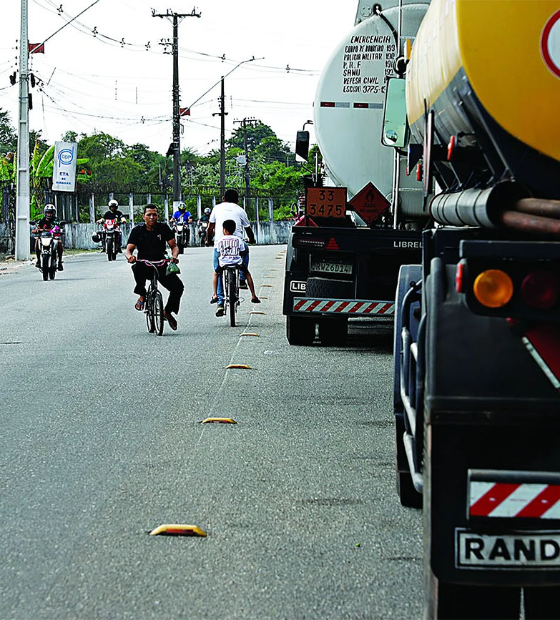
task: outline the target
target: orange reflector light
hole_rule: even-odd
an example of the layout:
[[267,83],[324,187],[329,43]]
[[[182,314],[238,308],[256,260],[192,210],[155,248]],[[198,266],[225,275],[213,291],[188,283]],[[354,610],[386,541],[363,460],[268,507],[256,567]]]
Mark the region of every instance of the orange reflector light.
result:
[[510,300],[513,294],[513,284],[509,275],[503,271],[495,269],[490,269],[479,274],[476,279],[473,286],[473,291],[476,298],[482,305],[491,308],[500,308],[507,304]]
[[208,417],[210,418],[207,418],[201,422],[202,424],[211,423],[235,424],[237,424],[237,423],[234,419],[230,418],[229,418]]
[[165,524],[156,528],[150,532],[150,536],[163,535],[195,536],[206,537],[207,533],[197,526],[193,525],[175,524]]
[[544,270],[536,270],[526,276],[521,285],[521,290],[522,296],[526,304],[534,309],[545,310],[552,308],[558,303],[560,292],[560,280],[554,273]]

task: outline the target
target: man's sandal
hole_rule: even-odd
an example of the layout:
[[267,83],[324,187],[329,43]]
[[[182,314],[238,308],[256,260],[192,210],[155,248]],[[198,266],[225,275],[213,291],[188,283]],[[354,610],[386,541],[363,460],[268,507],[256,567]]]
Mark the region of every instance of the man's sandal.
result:
[[258,297],[254,297],[251,299],[251,303],[257,304],[262,302],[261,301]]
[[212,297],[210,301],[210,304],[216,304],[218,301],[218,297],[216,296],[217,297]]
[[145,300],[138,299],[138,300],[135,305],[135,309],[139,311],[143,311],[144,309],[145,304]]

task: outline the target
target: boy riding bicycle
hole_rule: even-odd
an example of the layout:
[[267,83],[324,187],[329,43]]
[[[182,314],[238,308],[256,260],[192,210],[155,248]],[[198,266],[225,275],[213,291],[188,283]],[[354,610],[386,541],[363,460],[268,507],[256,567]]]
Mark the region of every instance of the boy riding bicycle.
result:
[[[247,248],[243,240],[234,235],[236,228],[236,222],[233,220],[225,220],[223,224],[223,237],[217,244],[215,248],[218,254],[218,266],[214,273],[213,280],[213,296],[210,303],[218,303],[218,297],[217,291],[218,285],[218,278],[222,275],[224,267],[231,266],[237,266],[241,272],[245,275],[249,289],[252,296],[251,303],[260,303],[260,299],[256,296],[253,279],[248,269],[243,263],[243,257],[247,252]],[[224,307],[219,305],[215,315],[219,317],[224,315]]]

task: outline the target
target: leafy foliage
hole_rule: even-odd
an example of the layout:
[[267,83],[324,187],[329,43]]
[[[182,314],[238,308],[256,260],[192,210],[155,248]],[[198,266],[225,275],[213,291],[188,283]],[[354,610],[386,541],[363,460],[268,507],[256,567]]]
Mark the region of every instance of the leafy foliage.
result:
[[[248,173],[252,196],[272,196],[279,215],[289,213],[303,189],[303,176],[312,172],[313,164],[300,164],[288,145],[278,138],[270,127],[258,120],[235,126],[225,150],[226,186],[237,188],[243,195]],[[78,143],[78,184],[89,192],[113,192],[117,194],[126,194],[131,191],[153,193],[171,193],[173,169],[172,158],[152,151],[142,142],[128,146],[121,140],[103,132],[97,132],[89,135],[69,130],[60,138],[65,141]],[[215,150],[206,155],[201,155],[187,146],[181,153],[181,182],[185,201],[192,212],[196,210],[196,198],[202,187],[209,190],[203,196],[203,206],[211,206],[211,199],[220,185],[220,150]],[[30,162],[32,209],[42,207],[42,194],[50,188],[52,178],[54,146],[50,146],[33,133]],[[9,114],[0,109],[0,181],[15,181],[17,173],[15,158],[17,135],[10,123]],[[309,162],[315,161],[312,147]],[[247,151],[248,165],[244,162]],[[10,152],[12,156],[1,155]]]

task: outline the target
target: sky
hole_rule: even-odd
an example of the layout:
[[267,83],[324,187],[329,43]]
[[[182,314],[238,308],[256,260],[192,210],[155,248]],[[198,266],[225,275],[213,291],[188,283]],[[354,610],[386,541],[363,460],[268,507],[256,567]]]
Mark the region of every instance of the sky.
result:
[[[313,99],[321,71],[336,45],[353,26],[359,0],[199,0],[196,4],[182,0],[28,0],[29,41],[36,44],[45,41],[45,53],[30,55],[30,67],[38,83],[32,90],[34,108],[30,112],[30,130],[41,130],[41,138],[51,144],[69,130],[89,135],[103,131],[130,145],[141,143],[164,155],[172,139],[172,47],[160,43],[172,38],[172,19],[152,16],[152,8],[157,13],[196,13],[202,15],[185,17],[179,25],[179,63],[181,107],[191,107],[191,115],[182,121],[181,148],[189,148],[202,155],[219,147],[220,129],[219,102],[221,77],[234,70],[225,80],[227,139],[243,118],[255,118],[270,126],[280,139],[293,146],[296,134],[313,115]],[[9,76],[19,67],[18,41],[20,37],[21,3],[4,1],[0,23],[0,109],[9,112],[13,127],[17,125],[18,86],[10,86]],[[62,27],[84,10],[88,9],[68,26]],[[314,143],[313,126],[307,128]]]

